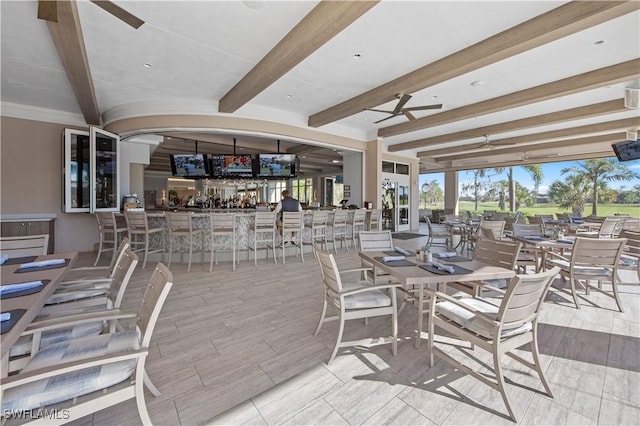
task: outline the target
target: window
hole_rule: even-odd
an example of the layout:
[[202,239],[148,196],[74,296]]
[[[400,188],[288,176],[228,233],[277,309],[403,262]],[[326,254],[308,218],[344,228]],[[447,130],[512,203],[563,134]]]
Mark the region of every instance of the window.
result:
[[301,203],[308,203],[312,201],[313,182],[311,178],[306,179],[297,179],[292,181],[292,194],[293,198],[297,199]]
[[395,163],[386,161],[382,161],[382,172],[393,173],[395,173]]
[[396,163],[396,174],[409,175],[409,165],[406,164]]
[[270,203],[277,203],[281,200],[281,196],[282,192],[286,189],[286,181],[269,181],[267,185],[267,197],[266,201]]

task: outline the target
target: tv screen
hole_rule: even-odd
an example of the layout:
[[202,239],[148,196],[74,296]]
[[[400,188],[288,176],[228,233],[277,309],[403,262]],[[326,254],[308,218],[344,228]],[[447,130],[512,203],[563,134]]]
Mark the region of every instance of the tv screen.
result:
[[617,143],[612,145],[614,151],[619,161],[628,161],[633,160],[640,159],[640,141],[637,140],[633,141],[628,141]]
[[210,162],[211,166],[210,169],[212,177],[223,177],[227,178],[242,177],[253,177],[253,164],[251,155],[214,155],[210,157]]
[[210,177],[208,162],[206,154],[172,154],[170,156],[172,172],[173,176],[182,177]]
[[297,176],[297,170],[296,165],[297,159],[295,154],[258,154],[258,168],[256,174],[257,177],[281,177],[288,178]]

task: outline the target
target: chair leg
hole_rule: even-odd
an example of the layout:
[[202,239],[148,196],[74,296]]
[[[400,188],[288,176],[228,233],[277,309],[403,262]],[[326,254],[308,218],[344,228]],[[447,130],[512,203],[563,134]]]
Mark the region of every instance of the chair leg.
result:
[[99,249],[96,260],[95,259],[94,266],[98,266],[97,265],[101,256],[101,254],[103,250],[103,241],[104,239],[103,234],[104,233],[100,232],[99,241]]
[[325,297],[323,301],[323,306],[319,321],[317,326],[313,334],[315,336],[318,334],[324,321],[325,315],[326,315],[327,307],[326,294]]
[[549,385],[544,375],[540,361],[538,345],[537,338],[537,321],[533,330],[533,338],[531,342],[531,350],[536,371],[544,387],[546,392],[549,396],[553,398],[553,395]]
[[135,392],[135,397],[138,410],[141,420],[143,425],[149,425],[153,424],[151,421],[146,405],[144,394],[144,377],[146,374],[144,367],[144,361],[139,361],[137,367],[136,375]]
[[570,282],[571,292],[574,302],[576,306],[576,309],[580,309],[580,305],[577,296],[575,284],[576,279],[572,277],[570,277],[569,282]]
[[345,322],[344,318],[344,314],[342,311],[340,314],[339,322],[340,321],[337,339],[335,346],[331,355],[327,363],[328,364],[330,364],[334,359],[340,346],[340,345],[344,331]]
[[149,246],[149,238],[148,234],[146,235],[145,236],[145,248],[143,264],[142,268],[144,269],[146,267],[146,263],[148,254]]
[[153,383],[149,377],[148,374],[145,368],[144,375],[144,384],[151,393],[156,397],[160,396],[162,394],[161,393],[158,389]]
[[612,287],[613,297],[615,300],[618,308],[621,313],[624,312],[623,309],[621,301],[620,300],[617,285],[616,275],[614,274],[612,278],[612,284],[611,282]]
[[494,346],[493,352],[494,366],[494,371],[495,371],[498,390],[501,394],[504,403],[506,407],[510,417],[513,421],[517,423],[517,419],[513,411],[505,389],[505,382],[502,370],[500,359],[500,353],[497,347]]

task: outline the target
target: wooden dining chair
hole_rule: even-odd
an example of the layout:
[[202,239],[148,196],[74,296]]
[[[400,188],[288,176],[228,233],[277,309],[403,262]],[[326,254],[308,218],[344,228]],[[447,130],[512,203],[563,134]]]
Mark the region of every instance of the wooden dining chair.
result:
[[184,252],[188,250],[188,263],[187,272],[190,272],[194,247],[201,252],[201,262],[204,263],[205,242],[204,235],[204,229],[194,227],[193,218],[193,213],[166,212],[165,216],[167,220],[169,255],[167,267],[170,267],[173,253],[174,243],[178,244],[181,260]]
[[[327,362],[328,365],[333,361],[339,349],[344,347],[376,343],[391,343],[393,356],[397,353],[398,326],[397,319],[397,299],[395,289],[401,287],[399,283],[386,284],[373,286],[369,281],[343,281],[343,274],[360,272],[362,268],[339,271],[333,255],[317,246],[315,250],[319,264],[324,286],[323,308],[314,335],[318,334],[323,324],[330,321],[339,321],[336,342],[333,350]],[[354,319],[362,319],[391,315],[391,336],[387,338],[369,338],[352,341],[342,341],[346,321]],[[328,309],[333,309],[337,311],[335,315],[327,316]]]
[[127,235],[127,227],[118,225],[115,212],[96,212],[95,216],[98,224],[99,238],[98,254],[94,263],[95,267],[98,263],[103,251],[108,250],[112,251],[111,260],[115,257],[119,244],[120,240]]
[[[155,396],[161,395],[146,373],[145,366],[154,328],[173,283],[172,273],[162,264],[157,264],[145,291],[139,311],[135,313],[123,313],[119,309],[71,318],[57,325],[63,327],[88,321],[135,321],[132,329],[69,340],[44,347],[33,357],[20,373],[0,379],[2,390],[2,412],[29,412],[33,410],[48,410],[52,413],[54,404],[57,412],[67,415],[66,420],[74,420],[134,398],[143,425],[152,424],[145,402],[144,385]],[[42,331],[42,327],[28,329],[34,336]],[[47,418],[46,423],[51,425],[51,420]],[[55,325],[49,324],[49,329]]]
[[5,255],[9,258],[15,258],[20,257],[45,255],[47,254],[49,238],[49,234],[43,234],[39,235],[6,237],[0,237],[0,254]]
[[[549,384],[545,378],[540,360],[538,344],[538,319],[544,300],[549,288],[559,271],[558,267],[537,274],[517,275],[512,279],[498,302],[480,297],[468,297],[457,299],[443,292],[430,291],[428,331],[429,335],[427,357],[429,366],[434,366],[434,355],[453,366],[457,371],[469,374],[494,389],[499,391],[511,419],[517,423],[517,418],[508,397],[503,372],[503,354],[508,356],[536,372],[548,396],[553,397]],[[464,350],[456,351],[454,356],[449,339],[446,351],[439,348],[436,344],[436,327],[464,343]],[[475,369],[459,357],[465,355],[471,360],[479,361],[474,348],[479,348],[490,353],[493,359],[491,363],[481,362]],[[533,362],[524,359],[513,351],[528,343]],[[486,369],[492,367],[491,375],[486,374]],[[470,351],[467,342],[472,345]]]

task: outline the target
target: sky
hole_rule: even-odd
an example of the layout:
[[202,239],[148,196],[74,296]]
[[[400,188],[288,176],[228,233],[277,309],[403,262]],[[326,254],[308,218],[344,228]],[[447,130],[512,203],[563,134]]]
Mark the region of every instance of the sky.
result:
[[[540,186],[540,194],[545,194],[552,182],[559,180],[564,178],[560,171],[564,168],[576,166],[578,161],[569,161],[567,162],[561,162],[541,164],[543,173],[543,180]],[[514,180],[526,187],[530,190],[534,189],[533,179],[522,167],[516,166],[514,169]],[[421,174],[419,180],[421,188],[423,183],[429,182],[435,179],[440,183],[440,187],[444,189],[444,173],[435,173],[433,174]],[[640,178],[633,181],[619,182],[610,182],[609,186],[614,189],[620,189],[624,186],[625,189],[630,189],[634,186],[640,184]],[[473,181],[473,171],[461,171],[459,174],[459,187],[464,183]],[[622,163],[635,172],[640,174],[640,160],[635,160]],[[491,181],[507,180],[507,176],[504,172],[502,176],[492,176]]]

